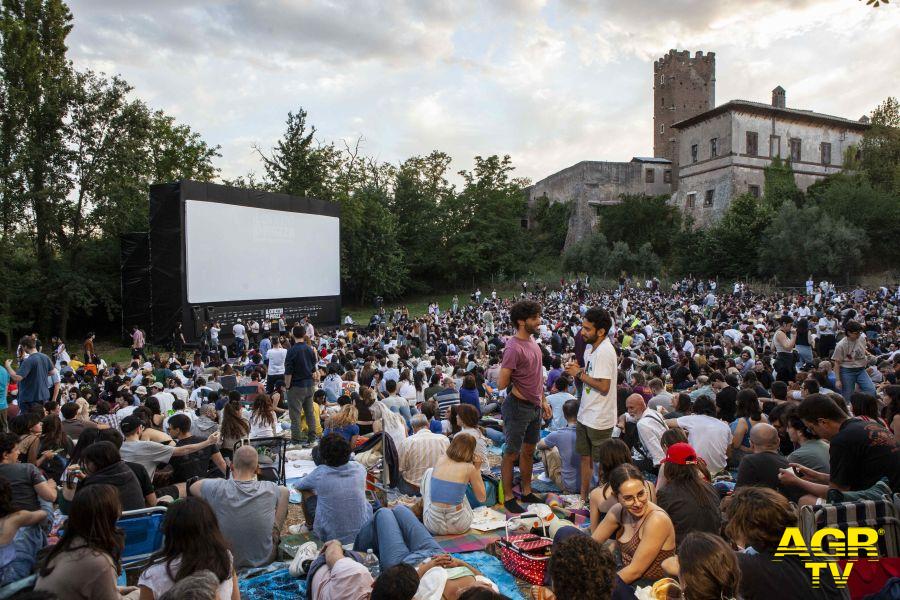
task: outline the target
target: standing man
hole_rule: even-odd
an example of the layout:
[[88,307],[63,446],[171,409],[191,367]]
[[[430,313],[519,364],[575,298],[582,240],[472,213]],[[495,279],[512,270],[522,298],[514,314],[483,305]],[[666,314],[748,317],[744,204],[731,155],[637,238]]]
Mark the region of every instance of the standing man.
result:
[[531,492],[531,485],[534,449],[540,438],[541,419],[551,417],[552,412],[544,396],[542,372],[542,352],[533,337],[538,331],[541,321],[541,305],[533,301],[520,301],[510,308],[510,321],[516,328],[515,335],[507,338],[498,379],[498,388],[508,391],[500,410],[504,423],[505,447],[502,462],[502,485],[507,498],[504,506],[510,513],[521,513],[525,511],[512,496],[514,463],[518,460],[520,469],[522,502],[537,503],[541,500]]
[[144,353],[145,337],[143,331],[139,329],[138,325],[134,325],[132,333],[132,358],[146,358]]
[[608,336],[612,323],[609,313],[604,309],[592,308],[585,313],[582,323],[581,334],[586,344],[592,348],[585,360],[586,365],[583,369],[574,360],[567,365],[566,372],[582,384],[583,388],[578,416],[576,450],[581,457],[581,496],[587,502],[593,470],[593,464],[599,461],[599,447],[602,442],[610,438],[617,419],[617,360],[616,353]]
[[233,334],[235,338],[236,353],[239,357],[245,348],[245,340],[247,333],[246,329],[239,317],[233,327]]
[[306,331],[304,327],[299,325],[292,328],[292,335],[294,343],[287,352],[285,360],[284,382],[287,389],[289,412],[291,423],[291,438],[294,443],[301,443],[307,441],[301,436],[300,423],[300,417],[301,411],[305,414],[309,435],[314,437],[316,429],[315,416],[313,409],[313,375],[315,371],[317,360],[314,350],[304,342]]
[[37,350],[35,339],[30,336],[25,336],[20,341],[20,345],[26,357],[20,362],[18,371],[13,370],[9,359],[5,361],[5,366],[11,380],[18,383],[18,401],[20,414],[25,414],[29,412],[32,406],[37,405],[42,407],[43,403],[49,400],[51,396],[47,378],[56,371],[49,357]]

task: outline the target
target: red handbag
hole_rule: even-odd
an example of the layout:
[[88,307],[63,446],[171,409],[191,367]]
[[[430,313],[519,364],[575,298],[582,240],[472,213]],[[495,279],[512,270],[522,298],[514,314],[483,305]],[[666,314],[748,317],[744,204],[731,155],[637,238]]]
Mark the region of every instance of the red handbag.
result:
[[[510,519],[506,524],[506,536],[497,542],[500,548],[500,555],[501,561],[507,571],[517,577],[535,585],[543,584],[553,542],[547,535],[546,525],[541,518],[543,537],[529,533],[510,535],[509,530]],[[516,518],[538,517],[534,514],[518,514]]]

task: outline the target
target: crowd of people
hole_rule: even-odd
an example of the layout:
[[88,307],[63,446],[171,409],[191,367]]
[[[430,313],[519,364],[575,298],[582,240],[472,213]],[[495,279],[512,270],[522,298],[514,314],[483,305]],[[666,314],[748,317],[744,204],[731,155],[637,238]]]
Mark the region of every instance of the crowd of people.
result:
[[[785,528],[797,525],[797,506],[877,497],[900,489],[900,287],[840,290],[825,282],[794,292],[759,294],[740,284],[720,290],[712,281],[683,280],[666,289],[653,279],[637,286],[624,277],[616,290],[594,290],[580,280],[507,297],[477,290],[466,303],[432,304],[425,316],[381,309],[368,326],[317,331],[310,322],[235,323],[228,337],[217,322],[204,325],[198,346],[190,348],[179,327],[170,353],[148,353],[143,332],[135,325],[130,364],[105,364],[88,336],[81,362],[56,338],[46,354],[36,335],[22,337],[17,362],[0,371],[0,585],[37,575],[34,591],[48,598],[169,598],[206,588],[210,598],[239,598],[238,573],[275,561],[288,512],[289,489],[262,476],[260,453],[241,441],[282,436],[311,451],[317,467],[296,483],[306,527],[322,544],[302,545],[291,564],[291,575],[307,578],[309,598],[474,599],[502,598],[496,585],[474,566],[444,553],[435,537],[468,532],[477,506],[496,504],[512,517],[545,500],[532,486],[538,479],[577,499],[591,512],[588,523],[556,530],[545,585],[532,588],[534,598],[633,598],[636,588],[668,580],[670,598],[844,598],[827,573],[816,589],[799,558],[773,556]],[[125,511],[166,504],[165,545],[144,568],[134,588],[117,585],[124,542],[115,524]],[[419,502],[383,507],[366,494],[369,452],[377,439],[382,453],[396,456],[391,486]],[[369,550],[378,560],[377,570],[363,559]],[[61,536],[50,525],[64,519]]]

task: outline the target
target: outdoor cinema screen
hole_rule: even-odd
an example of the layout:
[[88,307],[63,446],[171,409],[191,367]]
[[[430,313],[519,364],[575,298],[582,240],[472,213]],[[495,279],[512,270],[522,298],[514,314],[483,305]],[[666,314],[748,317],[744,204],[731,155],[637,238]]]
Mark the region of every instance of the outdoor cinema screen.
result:
[[208,201],[190,200],[185,200],[185,222],[184,227],[187,300],[190,304],[217,303],[235,301],[335,296],[340,294],[339,218],[330,216],[259,208]]

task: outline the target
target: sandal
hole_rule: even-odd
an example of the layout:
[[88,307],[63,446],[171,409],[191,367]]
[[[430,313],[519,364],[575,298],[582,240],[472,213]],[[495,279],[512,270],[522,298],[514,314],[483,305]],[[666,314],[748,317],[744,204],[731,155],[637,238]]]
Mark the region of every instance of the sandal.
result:
[[532,585],[530,591],[530,596],[532,600],[555,600],[555,596],[549,588],[542,586]]

